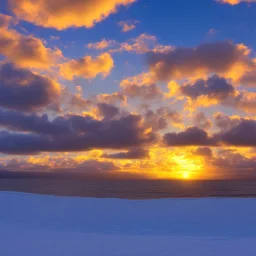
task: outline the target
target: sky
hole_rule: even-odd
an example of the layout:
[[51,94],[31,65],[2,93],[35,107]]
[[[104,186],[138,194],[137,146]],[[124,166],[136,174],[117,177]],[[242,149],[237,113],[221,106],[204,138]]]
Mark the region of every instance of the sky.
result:
[[0,173],[11,175],[28,174],[72,175],[119,178],[176,179],[226,179],[256,177],[256,90],[256,59],[255,55],[256,33],[256,0],[195,0],[191,1],[137,0],[37,0],[3,0],[0,4]]

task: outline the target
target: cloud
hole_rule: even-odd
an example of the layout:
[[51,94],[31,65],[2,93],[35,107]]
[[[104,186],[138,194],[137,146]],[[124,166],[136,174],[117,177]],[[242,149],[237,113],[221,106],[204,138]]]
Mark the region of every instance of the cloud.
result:
[[129,99],[141,99],[146,101],[161,100],[165,96],[160,87],[155,84],[151,77],[149,73],[143,73],[133,77],[128,77],[120,82],[120,86],[122,88],[118,91],[110,94],[98,94],[89,98],[85,99],[81,94],[74,94],[68,93],[68,98],[67,100],[72,107],[84,109],[85,108],[94,106],[97,107],[96,105],[102,103],[113,105],[126,106]]
[[117,24],[122,28],[122,32],[128,32],[135,29],[136,28],[136,24],[140,22],[136,20],[130,20],[128,21],[122,21]]
[[131,53],[142,54],[152,51],[156,53],[165,53],[170,52],[173,48],[172,46],[159,44],[156,36],[145,33],[138,35],[138,37],[129,39],[128,40],[124,42],[120,42],[113,40],[109,40],[103,39],[100,41],[92,43],[87,44],[87,48],[99,50],[108,49],[110,53],[131,52]]
[[0,54],[4,55],[7,61],[12,62],[22,67],[36,68],[40,68],[45,69],[59,62],[63,57],[62,53],[59,49],[55,49],[47,48],[43,42],[43,41],[30,35],[26,36],[19,33],[13,29],[9,28],[10,20],[9,15],[8,17],[1,15],[0,18],[0,31],[1,36],[0,39]]
[[188,127],[185,131],[177,133],[169,133],[165,134],[163,140],[165,145],[170,146],[219,146],[217,147],[225,146],[248,147],[256,147],[256,138],[255,134],[256,128],[256,120],[252,119],[236,118],[232,118],[228,119],[228,117],[224,118],[217,114],[217,126],[222,129],[218,132],[210,135],[205,131],[197,127]]
[[205,96],[219,100],[223,100],[230,96],[234,94],[235,90],[233,86],[227,82],[225,78],[222,78],[216,75],[214,75],[206,80],[202,79],[197,80],[194,82],[183,85],[180,89],[182,94],[186,95],[193,99],[196,99],[201,96]]
[[92,100],[88,99],[85,99],[81,96],[83,95],[71,94],[70,97],[69,101],[70,107],[72,107],[80,109],[85,109],[93,104]]
[[111,94],[99,94],[96,96],[96,100],[100,102],[103,102],[109,104],[118,104],[116,103],[126,104],[127,98],[120,92],[115,92]]
[[130,149],[130,150],[126,152],[122,152],[113,154],[103,154],[102,156],[103,158],[120,159],[140,159],[149,158],[149,151],[141,148],[137,148],[133,149]]
[[227,98],[223,103],[223,105],[233,107],[244,111],[248,113],[255,113],[256,101],[256,93],[243,90],[241,91],[236,91],[235,95],[232,97]]
[[211,29],[210,28],[206,34],[206,36],[211,37],[217,34],[218,32],[216,29],[212,28]]
[[111,49],[110,52],[125,52],[123,51],[131,52],[135,52],[138,54],[142,54],[148,52],[156,47],[157,43],[157,39],[155,36],[148,34],[144,33],[142,34],[136,38],[131,39],[126,42],[120,43],[118,45],[115,49]]
[[104,172],[108,172],[115,171],[119,169],[114,163],[110,162],[104,162],[96,160],[88,160],[78,164],[75,169],[75,170],[79,169],[83,172],[99,172],[97,173]]
[[246,147],[255,147],[256,145],[256,138],[255,134],[256,128],[256,121],[254,120],[250,120],[242,119],[235,125],[231,126],[231,128],[222,132],[222,131],[218,134],[215,135],[217,139],[221,141],[225,144],[228,145]]
[[203,43],[194,48],[177,47],[168,52],[161,53],[157,52],[151,52],[147,54],[147,62],[151,70],[155,75],[158,80],[163,80],[180,79],[190,77],[196,77],[204,75],[202,74],[213,73],[224,74],[229,73],[229,76],[237,76],[238,67],[241,74],[246,70],[251,63],[249,56],[250,50],[245,46],[241,44],[236,45],[230,41],[210,43]]
[[252,3],[256,2],[256,0],[215,0],[220,3],[224,3],[232,5],[236,5],[243,2],[250,3]]
[[240,123],[240,118],[239,116],[231,117],[223,113],[219,112],[214,114],[214,118],[215,124],[218,128],[222,130],[226,130],[230,129]]
[[94,49],[101,50],[109,48],[117,44],[117,42],[113,40],[108,40],[104,39],[98,42],[86,44],[88,45],[86,46],[90,49]]
[[208,146],[212,145],[212,146],[216,145],[216,141],[211,137],[204,130],[194,126],[195,127],[190,127],[185,130],[185,131],[177,133],[168,133],[164,135],[163,141],[166,146]]
[[52,122],[49,119],[47,114],[43,114],[42,116],[35,114],[24,114],[16,111],[12,111],[3,109],[0,109],[0,126],[12,131],[20,131],[28,133],[30,132],[36,134],[55,136],[61,136],[66,134],[72,134],[72,129],[71,125],[69,125],[64,117],[59,117],[55,118]]
[[206,130],[211,128],[212,126],[211,120],[207,118],[203,112],[199,112],[195,114],[193,118],[194,125],[200,128],[201,129],[206,129]]
[[168,124],[172,123],[173,124],[180,124],[182,123],[182,119],[180,114],[178,112],[174,111],[171,110],[166,107],[161,107],[155,110],[155,111],[148,109],[146,111],[143,115],[144,116],[145,124],[153,131],[158,131],[167,128]]
[[159,87],[155,84],[150,74],[148,73],[142,73],[138,75],[137,76],[129,77],[121,81],[120,85],[122,89],[120,93],[124,95],[129,98],[132,98],[139,97],[147,100],[160,99],[163,97],[163,93]]
[[207,157],[212,157],[213,154],[211,148],[205,147],[200,147],[198,148],[194,151],[195,156],[196,155],[202,156],[205,157],[209,158]]
[[243,74],[237,82],[237,83],[241,84],[245,86],[254,87],[256,86],[256,72],[255,68]]
[[163,95],[161,90],[160,89],[156,84],[151,84],[139,85],[133,84],[135,85],[123,86],[122,93],[126,96],[130,98],[140,97],[140,98],[148,100],[157,99],[157,98],[161,99],[162,95]]
[[128,77],[122,80],[120,84],[121,87],[131,86],[135,84],[139,85],[139,86],[147,84],[151,84],[155,82],[153,79],[151,74],[149,73],[141,73],[135,76]]
[[214,75],[214,76],[204,79],[193,80],[190,82],[185,83],[178,88],[174,90],[175,95],[179,95],[179,93],[188,97],[187,106],[190,109],[194,109],[199,106],[208,107],[212,105],[216,105],[220,104],[224,106],[230,107],[242,110],[249,113],[254,113],[256,105],[256,93],[243,90],[238,90],[224,78]]
[[49,142],[45,140],[45,138],[39,135],[35,134],[14,133],[5,131],[0,131],[0,151],[1,153],[12,154],[35,154],[46,148]]
[[23,111],[28,111],[28,112],[42,109],[56,100],[60,94],[61,90],[59,84],[43,76],[35,74],[30,71],[29,70],[15,67],[13,64],[4,64],[0,66],[0,106],[12,109]]
[[34,152],[34,153],[45,152],[87,151],[93,148],[102,148],[117,149],[135,147],[146,144],[150,144],[156,141],[156,134],[148,130],[144,124],[141,116],[129,114],[118,119],[108,120],[109,119],[98,120],[88,115],[86,116],[73,115],[59,116],[50,121],[47,115],[27,115],[17,112],[11,112],[6,110],[0,112],[1,115],[0,126],[7,128],[16,132],[5,131],[1,132],[0,139],[0,152],[5,153],[20,153],[24,154]]
[[220,177],[225,178],[231,178],[231,179],[244,177],[245,178],[250,178],[254,177],[255,173],[256,165],[256,160],[255,156],[251,157],[240,153],[238,150],[234,149],[219,149],[217,152],[216,156],[212,156],[211,160],[210,158],[207,159],[208,162],[210,167],[213,167],[215,173],[218,173]]
[[101,104],[97,104],[98,110],[99,115],[103,116],[106,119],[111,119],[118,115],[119,113],[119,108],[113,105],[104,103],[99,103]]
[[73,157],[63,155],[59,156],[46,156],[41,157],[37,157],[19,158],[19,157],[7,159],[0,166],[0,177],[36,177],[40,178],[47,177],[67,177],[88,176],[96,177],[103,174],[103,175],[118,171],[120,168],[113,163],[113,162],[94,159],[84,159],[80,161]]
[[60,30],[66,29],[70,27],[83,27],[90,28],[101,21],[107,18],[111,14],[117,12],[118,7],[122,6],[126,6],[136,1],[134,0],[75,0],[71,1],[67,0],[57,0],[53,1],[49,0],[40,0],[36,1],[30,0],[9,0],[9,5],[12,11],[18,18],[44,27],[53,28]]
[[7,28],[12,20],[12,17],[11,16],[0,13],[0,28]]
[[94,59],[90,56],[86,56],[80,59],[75,60],[75,59],[69,61],[65,63],[60,65],[60,72],[63,77],[68,80],[72,80],[76,77],[82,77],[88,79],[94,78],[98,75],[100,74],[104,77],[108,75],[114,66],[114,62],[110,54],[108,53],[103,53]]
[[[108,94],[100,94],[94,95],[88,98],[84,98],[81,93],[79,93],[73,94],[66,90],[63,94],[64,95],[64,99],[63,100],[66,104],[67,112],[69,108],[74,109],[79,111],[83,111],[88,110],[94,107],[94,108],[98,108],[98,105],[101,104],[114,105],[125,106],[127,102],[127,99],[125,95],[120,92],[116,92]],[[98,114],[100,113],[97,110]],[[95,114],[97,114],[96,111]]]

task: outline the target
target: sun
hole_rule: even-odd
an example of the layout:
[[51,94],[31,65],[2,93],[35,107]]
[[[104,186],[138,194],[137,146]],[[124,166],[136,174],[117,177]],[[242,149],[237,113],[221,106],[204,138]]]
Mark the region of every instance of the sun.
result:
[[183,171],[182,176],[184,179],[189,179],[190,175],[189,172],[184,172]]

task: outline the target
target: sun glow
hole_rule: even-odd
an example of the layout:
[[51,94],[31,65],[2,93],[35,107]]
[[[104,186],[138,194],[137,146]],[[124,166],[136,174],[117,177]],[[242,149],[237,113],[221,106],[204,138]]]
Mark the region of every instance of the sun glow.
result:
[[184,179],[189,179],[190,175],[190,173],[188,172],[183,172],[183,174],[182,175]]
[[182,179],[187,179],[198,178],[199,174],[200,176],[200,171],[202,170],[203,164],[200,159],[196,158],[190,158],[183,156],[173,156],[173,162],[174,160],[177,166],[176,168],[177,172],[177,178]]

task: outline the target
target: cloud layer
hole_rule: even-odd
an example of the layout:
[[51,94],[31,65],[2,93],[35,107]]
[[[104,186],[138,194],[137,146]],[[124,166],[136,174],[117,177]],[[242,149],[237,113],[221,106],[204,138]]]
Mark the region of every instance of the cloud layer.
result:
[[156,134],[147,130],[147,128],[143,123],[142,116],[130,114],[116,119],[109,119],[97,120],[89,116],[70,115],[60,116],[50,120],[46,114],[41,116],[37,115],[28,115],[17,112],[11,112],[3,109],[0,113],[2,117],[0,121],[0,126],[17,131],[16,133],[5,131],[0,132],[0,153],[29,154],[43,152],[57,152],[80,151],[87,151],[96,148],[108,148],[113,149],[135,147],[146,144],[152,144],[156,139]]

